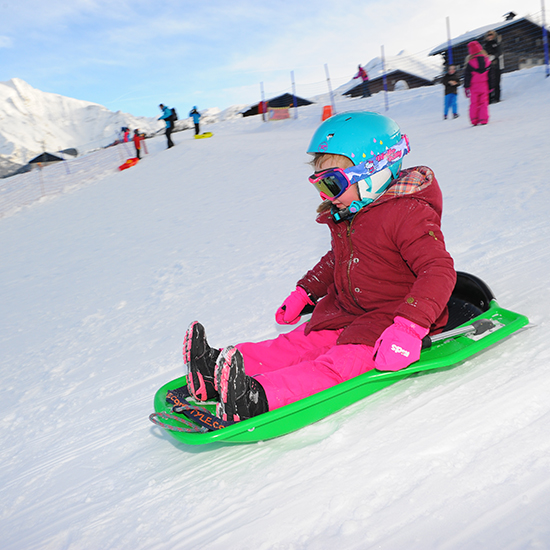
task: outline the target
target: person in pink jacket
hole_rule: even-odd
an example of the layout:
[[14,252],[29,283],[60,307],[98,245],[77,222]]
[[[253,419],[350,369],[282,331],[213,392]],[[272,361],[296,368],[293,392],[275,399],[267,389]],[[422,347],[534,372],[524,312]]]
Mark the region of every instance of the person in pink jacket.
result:
[[471,122],[474,126],[487,124],[489,119],[489,71],[491,62],[487,54],[478,41],[473,41],[468,44],[469,54],[466,59],[466,64],[464,76],[464,84],[466,96],[470,98],[470,106],[469,113]]
[[184,359],[189,368],[188,388],[197,401],[217,399],[217,416],[225,420],[236,421],[246,419],[304,398],[373,369],[392,371],[403,369],[419,359],[422,337],[443,328],[448,318],[447,303],[457,280],[453,261],[446,249],[441,227],[442,195],[433,171],[424,165],[400,171],[403,157],[409,150],[408,140],[393,120],[377,113],[356,111],[336,115],[324,121],[315,133],[307,150],[313,157],[314,173],[309,179],[323,200],[318,210],[318,222],[329,227],[332,247],[301,280],[275,313],[277,322],[284,325],[298,324],[305,307],[313,308],[311,320],[276,338],[256,343],[243,343],[220,350],[208,346],[203,325],[195,321],[188,327],[183,344]]
[[354,79],[361,78],[362,82],[362,97],[370,97],[371,95],[369,83],[369,79],[367,71],[360,65],[358,65],[358,70],[357,74],[352,78]]

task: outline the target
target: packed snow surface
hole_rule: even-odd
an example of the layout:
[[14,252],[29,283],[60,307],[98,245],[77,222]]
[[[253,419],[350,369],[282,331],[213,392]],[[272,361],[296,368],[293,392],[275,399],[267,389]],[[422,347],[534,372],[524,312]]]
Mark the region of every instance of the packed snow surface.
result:
[[[274,312],[300,278],[330,247],[328,230],[314,221],[319,200],[307,179],[311,170],[305,150],[321,116],[321,103],[299,109],[299,118],[263,124],[258,116],[210,125],[214,138],[194,141],[191,131],[175,134],[176,147],[166,151],[163,135],[150,140],[150,154],[136,166],[32,204],[0,220],[0,411],[0,546],[3,550],[174,549],[382,549],[386,550],[533,549],[550,548],[550,400],[549,295],[550,251],[547,131],[550,126],[549,82],[541,68],[504,75],[502,103],[492,106],[490,123],[482,128],[469,125],[466,100],[461,89],[459,119],[442,121],[443,90],[440,86],[390,93],[388,113],[409,136],[412,150],[404,166],[424,164],[434,169],[444,195],[443,230],[457,269],[478,275],[490,285],[500,305],[529,316],[531,327],[453,369],[404,380],[324,420],[282,438],[249,445],[185,446],[148,421],[155,391],[166,382],[186,373],[180,353],[186,326],[197,318],[205,325],[210,344],[219,346],[274,337],[284,330],[275,323]],[[382,93],[370,98],[338,101],[337,110],[367,109],[385,112]]]

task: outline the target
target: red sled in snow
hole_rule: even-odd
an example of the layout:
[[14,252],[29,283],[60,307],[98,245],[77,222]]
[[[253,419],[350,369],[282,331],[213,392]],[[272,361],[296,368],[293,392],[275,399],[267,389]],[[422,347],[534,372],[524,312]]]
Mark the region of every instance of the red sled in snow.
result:
[[137,158],[131,158],[126,161],[126,162],[119,166],[119,170],[121,171],[131,167],[135,165],[140,160]]

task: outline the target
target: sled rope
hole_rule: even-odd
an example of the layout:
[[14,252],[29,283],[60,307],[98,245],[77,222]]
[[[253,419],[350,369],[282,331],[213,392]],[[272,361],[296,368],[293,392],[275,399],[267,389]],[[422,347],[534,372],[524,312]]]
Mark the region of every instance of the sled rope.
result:
[[[154,423],[170,431],[189,432],[198,432],[202,433],[222,429],[234,423],[231,421],[224,421],[213,414],[207,409],[203,407],[191,404],[187,400],[190,396],[189,389],[187,385],[167,391],[166,401],[173,405],[171,412],[172,414],[165,412],[152,413],[148,418]],[[177,426],[163,422],[159,418],[166,420],[174,420],[181,424],[185,427]]]
[[[157,412],[149,414],[149,420],[153,423],[168,431],[183,432],[193,432],[201,433],[207,430],[200,427],[191,421],[184,417],[181,417],[176,415],[163,412],[158,413]],[[159,420],[159,418],[167,420],[173,420],[183,424],[183,427],[165,423]]]

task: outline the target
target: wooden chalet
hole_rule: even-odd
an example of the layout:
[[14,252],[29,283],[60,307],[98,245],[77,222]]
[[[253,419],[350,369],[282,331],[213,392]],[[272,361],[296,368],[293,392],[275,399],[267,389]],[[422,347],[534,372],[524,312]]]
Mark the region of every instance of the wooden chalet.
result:
[[[520,69],[527,68],[545,63],[545,58],[543,40],[543,27],[530,18],[526,17],[515,19],[515,14],[511,11],[507,16],[505,21],[498,24],[485,26],[472,31],[451,40],[452,62],[458,69],[463,69],[468,52],[467,44],[475,39],[483,45],[486,33],[490,30],[496,31],[500,38],[502,56],[501,65],[502,72],[510,72]],[[448,44],[444,43],[431,51],[428,56],[443,55],[444,63],[447,66]]]
[[[294,97],[296,100],[296,106],[303,106],[312,104],[313,102],[298,96],[294,96],[290,93],[286,93],[271,99],[270,99],[265,102],[267,104],[264,108],[267,110],[269,107],[274,108],[294,108]],[[251,106],[241,113],[243,117],[256,115],[261,113],[260,103]]]

